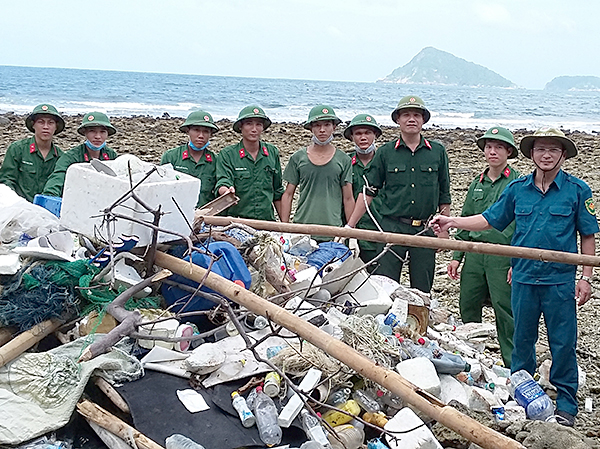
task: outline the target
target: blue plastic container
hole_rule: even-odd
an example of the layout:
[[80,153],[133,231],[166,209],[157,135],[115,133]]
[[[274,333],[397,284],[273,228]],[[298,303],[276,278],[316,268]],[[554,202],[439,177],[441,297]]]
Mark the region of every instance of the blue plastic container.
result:
[[33,199],[33,203],[42,207],[46,209],[53,214],[58,217],[60,217],[60,213],[62,204],[62,198],[58,197],[36,194]]
[[[235,247],[231,244],[226,242],[213,242],[208,245],[209,252],[220,257],[211,267],[211,271],[231,281],[241,280],[247,290],[251,284],[251,275],[242,257]],[[171,310],[175,312],[190,312],[194,311],[207,310],[215,306],[216,304],[205,298],[197,296],[182,311],[180,307],[184,306],[191,294],[177,287],[163,283],[161,291],[168,307],[178,302]],[[192,260],[193,263],[207,269],[210,263],[211,257],[204,252],[204,248],[200,245],[195,245],[202,251],[193,253]],[[168,279],[175,282],[187,285],[196,289],[199,284],[182,276],[174,275]],[[214,291],[204,286],[201,291],[209,293],[215,293]],[[183,259],[189,261],[189,255]]]

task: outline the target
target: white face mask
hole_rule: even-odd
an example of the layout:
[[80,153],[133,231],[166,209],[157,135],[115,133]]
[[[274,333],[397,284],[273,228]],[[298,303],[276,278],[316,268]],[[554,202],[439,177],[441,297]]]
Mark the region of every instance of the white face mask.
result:
[[361,149],[358,145],[355,144],[355,151],[360,154],[369,154],[375,151],[376,147],[374,143],[373,142],[370,146],[365,149]]
[[314,134],[312,137],[312,142],[316,145],[323,146],[327,145],[332,141],[334,137],[333,134],[325,141],[320,141]]

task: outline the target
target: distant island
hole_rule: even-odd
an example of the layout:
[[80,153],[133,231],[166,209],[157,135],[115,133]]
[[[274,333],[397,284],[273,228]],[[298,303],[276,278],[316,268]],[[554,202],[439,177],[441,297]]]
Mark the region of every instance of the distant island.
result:
[[600,77],[594,76],[559,76],[548,82],[543,90],[560,91],[600,91]]
[[513,88],[517,86],[509,80],[487,68],[455,56],[450,53],[431,47],[427,47],[422,50],[407,64],[396,69],[391,73],[376,82],[407,84],[446,85],[473,87],[494,87]]

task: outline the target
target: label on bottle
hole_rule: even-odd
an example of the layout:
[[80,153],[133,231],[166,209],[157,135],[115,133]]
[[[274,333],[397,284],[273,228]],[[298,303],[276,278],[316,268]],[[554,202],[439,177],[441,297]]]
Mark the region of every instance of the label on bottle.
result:
[[266,374],[264,383],[263,390],[266,395],[270,397],[274,397],[278,395],[280,391],[280,386],[281,378],[277,372],[273,371]]
[[528,405],[532,402],[539,397],[543,396],[545,393],[536,381],[532,379],[530,379],[518,385],[515,390],[515,399],[519,405],[527,409]]

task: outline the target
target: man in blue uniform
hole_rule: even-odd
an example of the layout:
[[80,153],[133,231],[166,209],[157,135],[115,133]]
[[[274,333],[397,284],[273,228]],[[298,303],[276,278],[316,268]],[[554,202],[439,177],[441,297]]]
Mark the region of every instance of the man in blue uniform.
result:
[[[520,142],[520,151],[537,166],[533,173],[512,182],[504,191],[498,201],[481,214],[468,217],[453,217],[437,216],[431,221],[435,232],[443,232],[452,227],[474,231],[494,228],[503,231],[514,219],[516,226],[511,245],[577,253],[577,232],[580,236],[582,254],[595,255],[594,234],[599,231],[591,189],[585,182],[562,171],[561,167],[565,160],[577,154],[577,146],[558,129],[542,128]],[[576,266],[559,263],[525,259],[512,259],[512,295],[511,302],[515,324],[511,371],[515,372],[524,369],[533,375],[536,368],[535,344],[538,338],[539,317],[543,314],[553,361],[549,381],[557,388],[556,419],[561,424],[573,427],[578,409],[576,394],[578,387],[578,368],[576,359],[577,327],[576,305],[582,306],[590,299],[592,267],[584,265],[580,279],[575,284]]]

